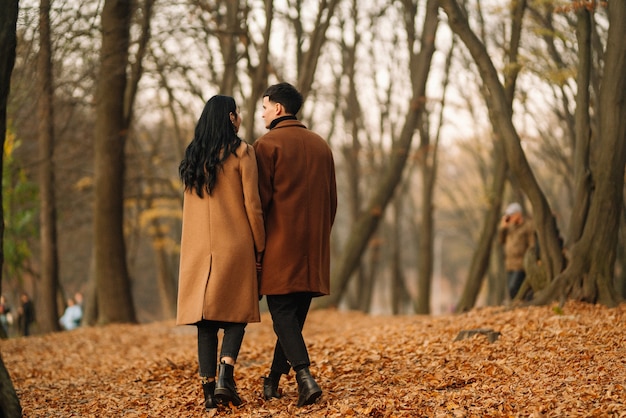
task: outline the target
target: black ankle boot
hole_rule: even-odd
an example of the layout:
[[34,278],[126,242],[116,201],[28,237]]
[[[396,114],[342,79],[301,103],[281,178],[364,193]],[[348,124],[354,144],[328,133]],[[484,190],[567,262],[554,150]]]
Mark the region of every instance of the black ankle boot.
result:
[[270,373],[269,377],[263,377],[263,396],[266,401],[272,398],[280,398],[281,396],[278,391],[279,382],[281,375],[277,375]]
[[237,392],[233,374],[234,374],[234,366],[223,362],[218,365],[218,375],[214,394],[216,399],[223,404],[227,405],[230,401],[235,406],[241,405],[242,401]]
[[322,395],[322,391],[314,379],[311,375],[308,368],[300,369],[296,374],[296,378],[298,385],[299,395],[297,405],[299,407],[312,404]]
[[202,383],[202,385],[204,396],[204,405],[206,411],[210,411],[210,409],[216,408],[217,404],[214,397],[214,392],[216,384],[214,380],[210,382]]

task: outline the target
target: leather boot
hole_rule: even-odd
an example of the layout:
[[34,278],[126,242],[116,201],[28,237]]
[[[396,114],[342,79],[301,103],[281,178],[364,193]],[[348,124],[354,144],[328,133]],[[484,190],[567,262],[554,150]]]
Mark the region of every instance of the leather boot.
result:
[[230,401],[235,407],[241,405],[242,401],[237,392],[234,377],[234,366],[223,362],[218,365],[218,375],[214,394],[216,399],[223,404],[227,405]]
[[263,396],[266,401],[272,398],[282,398],[278,390],[280,375],[276,378],[271,374],[267,377],[263,377]]
[[298,384],[298,388],[299,394],[297,405],[299,407],[312,404],[320,397],[322,393],[321,389],[311,375],[308,368],[300,369],[296,374],[296,379]]
[[202,387],[204,395],[204,405],[207,412],[218,406],[214,397],[214,392],[216,384],[214,380],[210,382],[203,382]]

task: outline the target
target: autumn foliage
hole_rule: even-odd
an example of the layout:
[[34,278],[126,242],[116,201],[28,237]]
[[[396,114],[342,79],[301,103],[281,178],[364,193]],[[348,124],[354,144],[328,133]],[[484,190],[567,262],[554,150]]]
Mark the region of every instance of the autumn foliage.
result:
[[[562,307],[482,308],[460,315],[387,317],[332,310],[312,310],[305,331],[313,363],[311,369],[325,393],[316,404],[302,408],[296,408],[297,388],[293,374],[281,380],[282,398],[264,402],[261,396],[261,377],[268,372],[274,340],[270,317],[264,314],[261,324],[249,324],[236,371],[238,390],[246,402],[239,408],[222,407],[210,413],[204,412],[196,358],[196,337],[194,327],[177,327],[171,322],[84,328],[75,331],[1,341],[0,349],[17,391],[25,417],[198,417],[207,416],[278,417],[301,416],[324,417],[473,417],[496,416],[569,417],[626,417],[626,304],[613,309],[581,303],[570,303]],[[481,333],[456,341],[461,330],[492,330],[501,335],[492,343]]]

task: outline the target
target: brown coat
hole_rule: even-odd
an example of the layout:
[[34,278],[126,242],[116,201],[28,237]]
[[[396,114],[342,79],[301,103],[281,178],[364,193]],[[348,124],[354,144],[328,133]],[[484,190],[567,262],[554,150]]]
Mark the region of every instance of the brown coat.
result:
[[254,149],[243,141],[237,151],[238,158],[232,155],[226,160],[218,175],[212,195],[201,198],[193,190],[184,192],[178,292],[177,324],[193,324],[203,319],[243,323],[260,321],[258,301],[258,283],[255,264],[255,251],[264,251],[265,235],[261,205],[258,190],[258,173]]
[[320,136],[307,129],[302,123],[296,120],[283,120],[254,143],[259,171],[259,187],[265,220],[266,244],[261,282],[261,295],[278,295],[299,292],[312,292],[319,296],[330,294],[330,235],[337,208],[337,198],[334,161],[330,147]]

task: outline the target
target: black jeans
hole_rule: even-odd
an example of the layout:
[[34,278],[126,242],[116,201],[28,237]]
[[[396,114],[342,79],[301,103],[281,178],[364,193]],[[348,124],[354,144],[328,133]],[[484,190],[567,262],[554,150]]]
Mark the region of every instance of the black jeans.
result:
[[509,293],[510,299],[514,299],[518,292],[525,278],[525,270],[520,270],[518,271],[507,271],[507,285]]
[[236,323],[202,320],[196,324],[198,333],[198,350],[199,372],[201,377],[212,378],[216,376],[217,364],[218,333],[219,329],[224,329],[224,334],[220,354],[220,359],[224,357],[231,357],[236,360],[240,350],[245,332],[246,323]]
[[302,335],[302,331],[310,306],[312,300],[313,294],[309,293],[295,293],[284,295],[268,295],[266,296],[269,309],[273,323],[273,328],[277,337],[271,369],[274,373],[288,374],[291,366],[295,369],[302,365],[308,367],[310,364],[307,348]]

